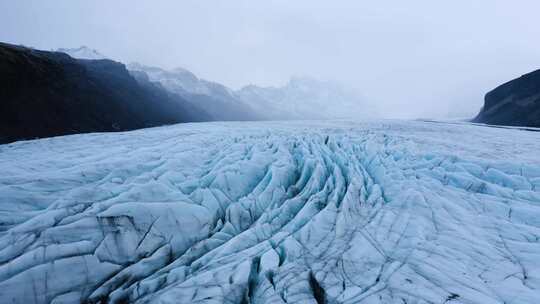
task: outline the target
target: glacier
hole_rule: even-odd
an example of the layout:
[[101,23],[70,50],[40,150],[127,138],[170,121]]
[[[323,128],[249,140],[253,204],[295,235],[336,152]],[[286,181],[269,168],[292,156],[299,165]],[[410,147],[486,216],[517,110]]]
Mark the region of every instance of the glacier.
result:
[[224,122],[183,124],[119,133],[96,133],[17,142],[0,147],[0,303],[409,303],[540,303],[540,133],[459,123],[385,120],[361,122],[346,121]]

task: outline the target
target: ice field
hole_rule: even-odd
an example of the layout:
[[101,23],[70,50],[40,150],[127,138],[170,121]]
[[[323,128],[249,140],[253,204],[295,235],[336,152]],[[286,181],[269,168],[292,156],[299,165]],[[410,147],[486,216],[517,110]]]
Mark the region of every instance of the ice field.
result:
[[0,303],[403,303],[540,303],[540,132],[472,125],[413,121],[331,122],[303,122],[207,123],[178,125],[121,133],[75,135],[0,145]]

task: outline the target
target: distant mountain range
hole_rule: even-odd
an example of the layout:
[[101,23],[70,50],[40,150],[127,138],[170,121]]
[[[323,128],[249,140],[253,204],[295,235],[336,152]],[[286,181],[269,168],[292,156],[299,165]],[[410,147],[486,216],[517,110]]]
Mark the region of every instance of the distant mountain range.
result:
[[374,114],[369,108],[360,106],[364,103],[359,95],[334,83],[307,78],[293,78],[283,87],[261,87],[250,85],[238,90],[233,90],[221,84],[201,79],[189,71],[181,68],[167,70],[135,63],[127,65],[110,60],[96,50],[84,46],[73,49],[59,49],[55,52],[42,51],[20,46],[0,43],[0,80],[5,88],[0,94],[0,144],[18,140],[88,132],[121,131],[183,122],[214,121],[360,118]]
[[[233,90],[221,84],[201,79],[186,69],[178,68],[170,70],[133,63],[126,65],[110,60],[99,52],[84,46],[76,49],[60,49],[56,52],[42,51],[24,47],[0,43],[0,80],[4,88],[0,93],[0,143],[32,138],[88,132],[122,131],[174,123],[204,121],[279,120],[303,119],[370,118],[376,116],[375,111],[366,105],[360,94],[335,83],[321,81],[306,77],[295,77],[282,87],[264,87],[249,85],[237,90]],[[486,94],[484,107],[472,121],[489,124],[540,127],[540,69],[504,84]]]
[[95,49],[91,49],[85,46],[82,46],[78,48],[60,48],[56,51],[59,52],[65,53],[67,54],[74,58],[79,59],[86,59],[93,60],[108,59],[108,58],[100,53],[96,50]]
[[283,87],[262,87],[250,85],[235,91],[221,84],[200,79],[188,70],[180,68],[169,71],[154,67],[148,67],[137,63],[133,63],[127,66],[132,71],[138,71],[145,72],[151,81],[157,81],[170,91],[178,94],[189,100],[194,100],[203,108],[215,117],[221,120],[272,120],[305,119],[365,118],[373,116],[375,112],[370,108],[358,106],[363,104],[363,100],[355,92],[346,89],[335,83],[321,81],[306,77],[294,77]]
[[[147,74],[150,81],[159,83],[166,89],[183,97],[204,109],[216,120],[269,120],[310,119],[363,118],[375,116],[375,111],[367,106],[359,94],[336,83],[325,81],[321,81],[307,77],[294,77],[285,85],[281,87],[261,87],[253,85],[249,85],[236,91],[218,83],[200,79],[190,71],[182,68],[167,70],[156,67],[145,66],[139,63],[132,63],[127,66],[130,71],[143,72]],[[75,58],[82,55],[84,59],[89,56],[104,57],[96,51],[83,47],[77,49],[61,49]]]
[[479,114],[475,117],[473,121],[483,123],[499,125],[540,127],[540,69],[503,84],[485,95],[485,103]]

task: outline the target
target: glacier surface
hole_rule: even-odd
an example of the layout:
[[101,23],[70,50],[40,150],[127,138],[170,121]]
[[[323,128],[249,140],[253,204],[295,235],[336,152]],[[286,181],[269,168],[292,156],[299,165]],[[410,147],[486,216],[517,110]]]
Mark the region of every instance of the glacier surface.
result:
[[121,133],[75,135],[0,145],[0,303],[416,303],[540,303],[540,133],[460,124],[404,121],[328,122],[298,122],[218,123],[185,124]]

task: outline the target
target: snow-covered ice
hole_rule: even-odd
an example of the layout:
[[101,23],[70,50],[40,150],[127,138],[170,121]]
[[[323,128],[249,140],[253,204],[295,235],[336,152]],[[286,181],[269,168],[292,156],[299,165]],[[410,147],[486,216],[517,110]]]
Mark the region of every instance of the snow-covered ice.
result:
[[363,122],[311,122],[206,123],[177,125],[122,133],[76,135],[0,145],[0,303],[415,303],[540,303],[540,132],[485,127],[464,124],[394,121]]

